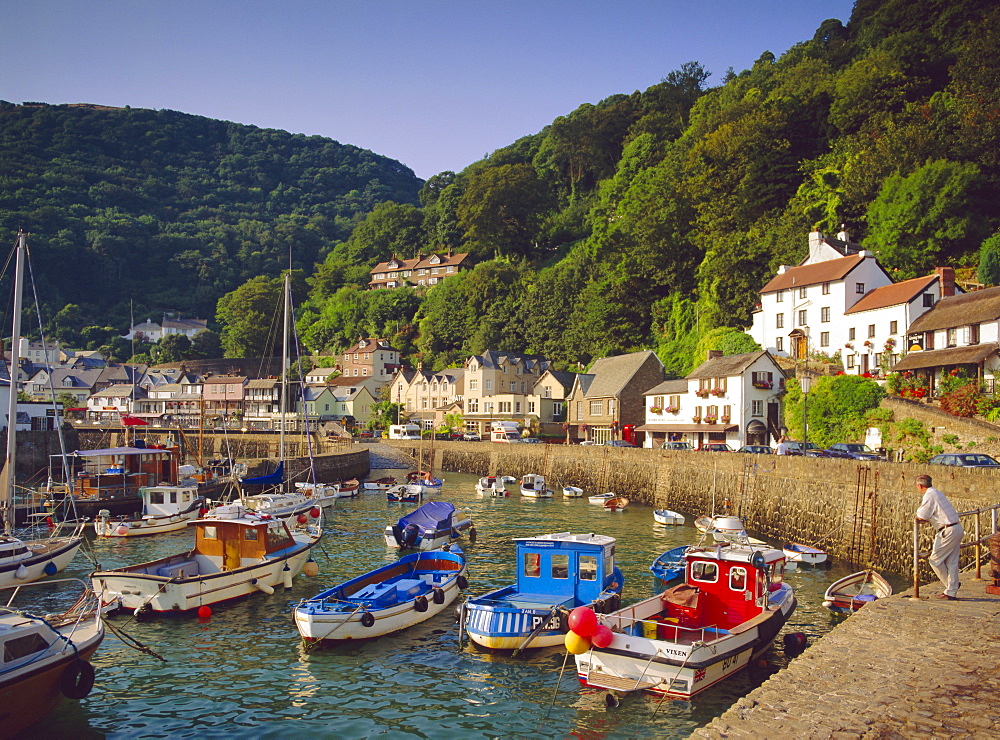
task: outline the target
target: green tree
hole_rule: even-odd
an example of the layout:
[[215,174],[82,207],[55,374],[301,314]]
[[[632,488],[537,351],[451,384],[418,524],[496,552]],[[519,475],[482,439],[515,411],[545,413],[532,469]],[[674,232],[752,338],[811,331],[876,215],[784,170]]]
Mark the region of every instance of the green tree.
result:
[[208,359],[219,358],[223,355],[220,335],[217,332],[207,329],[198,332],[191,338],[191,342],[189,354],[192,359]]
[[801,440],[803,431],[803,407],[807,407],[808,419],[808,440],[823,448],[837,442],[861,440],[868,425],[868,414],[878,408],[886,392],[879,384],[859,375],[846,375],[824,376],[813,381],[807,400],[803,404],[803,395],[798,381],[794,379],[787,382],[788,390],[785,400],[785,422],[791,434]]
[[1000,285],[1000,231],[985,239],[980,248],[977,277],[979,282],[987,286],[993,286]]
[[155,355],[159,363],[175,363],[189,358],[192,342],[190,338],[183,334],[167,334],[160,339],[155,348]]
[[543,183],[529,164],[514,165],[509,164],[495,167],[484,167],[469,175],[465,191],[457,210],[459,221],[476,255],[481,258],[495,256],[531,256],[534,252],[534,243],[544,216],[551,206],[551,198]]

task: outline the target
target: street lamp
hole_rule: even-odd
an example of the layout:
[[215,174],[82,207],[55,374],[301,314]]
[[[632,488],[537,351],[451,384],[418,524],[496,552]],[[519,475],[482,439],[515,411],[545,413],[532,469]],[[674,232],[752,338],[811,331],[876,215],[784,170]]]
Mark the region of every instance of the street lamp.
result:
[[803,395],[803,448],[802,452],[804,456],[808,443],[808,433],[807,400],[812,378],[803,374],[800,378],[800,385]]

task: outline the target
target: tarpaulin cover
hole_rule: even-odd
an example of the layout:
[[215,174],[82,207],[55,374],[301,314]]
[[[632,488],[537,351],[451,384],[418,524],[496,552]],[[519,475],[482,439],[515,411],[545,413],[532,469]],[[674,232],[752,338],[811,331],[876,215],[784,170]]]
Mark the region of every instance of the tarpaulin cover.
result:
[[71,453],[74,456],[84,457],[95,456],[126,455],[170,454],[170,450],[158,449],[150,449],[134,447],[117,447],[112,448],[89,450],[78,450]]
[[435,501],[426,503],[413,512],[399,519],[398,524],[400,528],[404,528],[409,524],[413,524],[425,530],[432,530],[450,527],[455,507],[452,503]]
[[283,460],[274,472],[267,475],[251,478],[245,478],[240,481],[244,484],[271,485],[279,485],[284,481],[283,470]]

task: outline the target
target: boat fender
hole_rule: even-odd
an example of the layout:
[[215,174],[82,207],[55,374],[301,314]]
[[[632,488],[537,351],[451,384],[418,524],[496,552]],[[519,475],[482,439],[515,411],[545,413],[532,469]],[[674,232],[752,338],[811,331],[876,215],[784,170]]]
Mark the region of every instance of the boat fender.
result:
[[402,546],[402,531],[398,524],[394,524],[391,528],[393,536],[397,545],[398,546]]
[[477,531],[475,527],[471,527],[469,530],[469,539],[471,543],[475,543],[477,536]]
[[48,576],[54,575],[58,570],[58,568],[54,562],[50,561],[43,567],[43,572]]
[[755,568],[759,570],[765,570],[767,566],[764,556],[761,552],[757,551],[753,555],[751,559],[751,565]]
[[23,580],[27,578],[29,574],[28,570],[24,564],[22,564],[15,570],[15,577],[19,580]]
[[433,595],[433,600],[435,604],[443,604],[445,600],[445,593],[443,589],[439,587],[434,587],[432,591]]
[[605,700],[606,707],[610,709],[617,708],[620,706],[620,699],[616,693],[610,691],[606,693],[604,698]]
[[801,632],[789,633],[784,635],[783,640],[784,648],[785,652],[791,655],[797,655],[803,651],[807,646],[807,636]]
[[152,611],[152,608],[148,601],[137,608],[134,612],[134,616],[137,621],[143,621],[146,616]]
[[559,624],[559,630],[564,633],[568,631],[569,627],[568,626],[569,611],[565,607],[560,607],[558,614]]
[[256,588],[264,593],[269,595],[274,593],[274,588],[271,586],[255,578],[251,580],[251,584]]
[[615,611],[619,608],[620,604],[620,596],[617,594],[611,594],[607,599],[605,604],[607,609],[607,614]]
[[286,589],[291,588],[293,584],[293,576],[292,572],[290,568],[286,563],[283,570],[282,574],[283,580],[283,584]]
[[95,678],[95,670],[91,664],[78,658],[66,668],[60,679],[60,688],[65,697],[72,699],[82,699],[89,695],[93,687]]
[[369,612],[364,612],[361,617],[361,624],[367,628],[369,628],[373,626],[375,622],[374,616]]
[[414,606],[415,610],[419,612],[423,612],[427,611],[428,607],[428,603],[425,596],[418,596],[414,601]]
[[460,574],[456,580],[458,587],[463,590],[468,587],[468,582],[465,576]]
[[593,608],[594,612],[599,613],[605,613],[606,609],[606,605],[604,599],[598,599],[593,602]]

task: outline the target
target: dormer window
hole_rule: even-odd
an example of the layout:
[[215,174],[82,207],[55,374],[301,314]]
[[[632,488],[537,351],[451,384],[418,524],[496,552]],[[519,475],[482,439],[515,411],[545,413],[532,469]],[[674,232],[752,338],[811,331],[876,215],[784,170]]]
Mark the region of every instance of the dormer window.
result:
[[435,265],[441,263],[441,259],[438,254],[437,256],[436,254],[430,257],[430,264],[434,264]]

